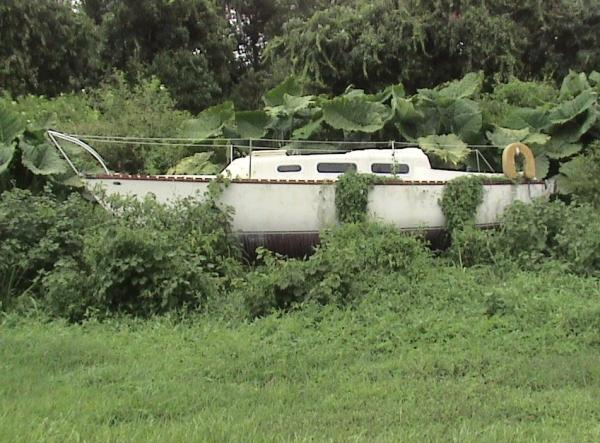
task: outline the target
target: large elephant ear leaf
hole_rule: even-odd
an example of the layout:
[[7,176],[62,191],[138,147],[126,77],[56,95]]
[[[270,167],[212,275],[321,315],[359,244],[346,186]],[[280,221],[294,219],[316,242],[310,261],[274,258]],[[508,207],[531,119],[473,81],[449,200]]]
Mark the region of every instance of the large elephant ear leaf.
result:
[[323,104],[323,117],[325,122],[334,128],[348,131],[372,133],[383,128],[387,120],[391,114],[390,108],[380,103],[366,101],[363,99],[349,99],[343,96],[335,98],[330,101]]
[[462,79],[453,81],[449,83],[445,86],[438,90],[439,95],[449,98],[454,99],[469,98],[480,92],[483,84],[483,72],[475,73],[467,73]]
[[67,172],[67,166],[65,161],[60,156],[56,149],[50,145],[46,143],[38,145],[32,145],[22,142],[19,145],[22,152],[22,161],[23,165],[36,175],[53,175],[62,174]]
[[577,73],[571,70],[568,75],[564,78],[561,86],[559,98],[563,100],[567,99],[571,99],[579,95],[584,91],[591,89],[589,82],[585,73]]
[[567,139],[559,137],[552,137],[543,147],[543,153],[552,159],[561,159],[569,157],[581,151],[584,146],[580,143],[572,143]]
[[12,159],[14,154],[15,148],[14,144],[6,144],[0,143],[0,174],[4,173],[7,169]]
[[307,96],[295,96],[287,94],[284,94],[284,102],[283,107],[288,115],[292,115],[296,113],[309,108],[313,104],[314,100],[314,96],[311,95]]
[[590,90],[586,90],[573,99],[562,103],[556,107],[550,112],[549,117],[550,120],[553,125],[561,125],[572,120],[592,107],[597,102],[597,94]]
[[284,95],[298,96],[302,96],[303,89],[297,78],[293,76],[290,76],[277,86],[264,94],[262,99],[266,107],[275,107],[284,105]]
[[443,162],[449,164],[456,165],[464,161],[470,153],[468,146],[459,137],[454,134],[450,134],[446,135],[432,135],[425,137],[420,137],[417,141],[420,148],[427,153],[432,155]]
[[22,120],[18,114],[10,110],[6,107],[0,107],[0,143],[6,145],[10,145],[17,137],[23,133],[26,128],[26,124]]
[[236,129],[241,138],[254,139],[262,138],[267,133],[268,126],[271,121],[270,117],[263,111],[241,111],[235,113]]
[[304,140],[308,139],[316,132],[322,128],[323,117],[322,117],[314,121],[310,122],[303,126],[294,130],[292,136],[293,139]]
[[542,154],[536,156],[535,159],[536,177],[539,179],[543,179],[548,175],[550,163],[549,159],[546,155]]
[[222,131],[224,126],[231,123],[234,118],[234,105],[230,100],[223,103],[209,108],[203,111],[194,119],[188,120],[183,124],[182,131],[185,137],[200,141],[213,137],[222,135]]
[[582,156],[579,156],[571,160],[562,164],[560,168],[560,173],[557,179],[557,188],[559,193],[566,194],[573,193],[576,189],[589,186],[589,178],[588,174],[582,174],[581,172],[586,170],[588,160]]
[[486,135],[489,141],[495,146],[499,148],[504,148],[510,144],[516,142],[520,142],[526,138],[530,133],[528,128],[520,129],[512,129],[500,127],[495,127],[493,132],[487,131]]
[[495,146],[503,149],[511,143],[520,142],[527,144],[545,145],[550,139],[550,136],[542,133],[530,133],[529,128],[519,129],[517,130],[496,126],[493,132],[487,132],[486,135],[489,141]]
[[462,140],[465,140],[471,142],[475,141],[481,130],[483,122],[482,119],[482,113],[478,104],[474,101],[467,99],[458,99],[448,108],[451,115],[450,129],[454,133]]
[[517,129],[530,128],[539,131],[550,126],[551,122],[548,116],[548,110],[543,107],[537,108],[516,108],[508,112],[499,125],[511,129]]

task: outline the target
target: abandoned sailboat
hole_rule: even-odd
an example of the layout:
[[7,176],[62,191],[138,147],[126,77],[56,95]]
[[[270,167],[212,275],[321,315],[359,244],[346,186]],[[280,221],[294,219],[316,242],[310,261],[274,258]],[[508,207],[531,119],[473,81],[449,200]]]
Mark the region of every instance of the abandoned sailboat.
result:
[[[435,233],[444,229],[445,219],[438,202],[446,183],[456,177],[475,174],[484,178],[484,199],[477,212],[476,226],[487,227],[496,225],[504,209],[514,201],[531,202],[534,198],[549,196],[550,190],[546,183],[533,178],[519,183],[510,182],[501,174],[441,170],[432,168],[429,159],[421,149],[410,147],[402,149],[367,149],[341,153],[304,154],[290,155],[284,150],[268,150],[251,152],[248,156],[235,159],[226,167],[222,174],[231,178],[231,182],[220,197],[220,201],[234,209],[232,225],[250,251],[259,245],[290,253],[299,253],[317,242],[320,231],[336,223],[335,184],[338,177],[349,170],[388,178],[374,185],[368,196],[368,217],[394,225],[402,230]],[[60,140],[76,144],[92,155],[101,164],[104,173],[82,176],[86,187],[93,191],[100,187],[108,194],[143,196],[153,194],[158,201],[166,203],[174,199],[192,196],[202,197],[215,176],[203,175],[132,175],[112,173],[97,153],[91,147],[74,137],[49,130],[49,136],[77,173],[77,170],[61,147]]]

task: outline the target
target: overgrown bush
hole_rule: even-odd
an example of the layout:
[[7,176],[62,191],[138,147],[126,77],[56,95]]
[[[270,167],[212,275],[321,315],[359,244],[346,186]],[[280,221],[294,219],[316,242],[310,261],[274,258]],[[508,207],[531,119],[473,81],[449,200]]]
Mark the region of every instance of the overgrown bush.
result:
[[230,213],[218,207],[211,193],[203,204],[192,198],[182,200],[167,207],[149,198],[143,201],[132,199],[111,199],[112,214],[74,193],[64,202],[49,191],[36,197],[28,191],[14,190],[3,194],[0,203],[0,258],[2,309],[8,309],[19,300],[33,299],[45,306],[52,314],[78,320],[93,312],[103,315],[110,312],[121,312],[144,316],[177,308],[195,308],[208,298],[227,288],[231,277],[239,275],[242,265],[240,248],[230,229]]
[[571,220],[573,210],[560,201],[547,202],[543,200],[537,200],[530,204],[516,201],[506,209],[501,220],[502,226],[497,234],[496,253],[514,260],[523,265],[530,266],[551,257],[556,257],[557,236]]
[[600,275],[600,224],[598,221],[599,214],[597,209],[589,205],[569,206],[567,216],[562,219],[561,228],[554,238],[556,246],[556,256],[566,264],[567,268],[578,274]]
[[449,181],[445,186],[442,197],[439,203],[443,213],[446,218],[446,227],[451,235],[456,230],[460,230],[466,227],[474,225],[478,206],[483,202],[483,187],[481,178],[474,176],[463,176]]
[[600,226],[597,222],[599,214],[597,209],[587,204],[566,204],[560,201],[551,201],[537,200],[532,203],[515,202],[506,209],[501,219],[502,225],[497,231],[483,231],[470,227],[454,231],[452,245],[448,254],[461,265],[468,266],[489,264],[515,266],[530,270],[553,263],[564,269],[577,274],[600,275]]
[[368,174],[359,174],[351,172],[340,176],[336,182],[335,199],[336,210],[338,221],[342,223],[356,223],[365,221],[367,213],[368,197],[371,188],[375,181],[375,176]]
[[84,232],[106,221],[109,217],[104,210],[93,205],[86,201],[78,194],[71,194],[65,201],[59,198],[47,188],[42,194],[34,195],[28,190],[14,189],[3,193],[0,197],[0,301],[3,307],[11,306],[17,296],[24,294],[39,295],[40,277],[51,270],[59,259],[78,255],[81,250]]
[[572,159],[561,167],[561,173],[558,178],[558,186],[560,192],[570,195],[579,202],[584,203],[588,203],[600,210],[600,194],[598,190],[600,186],[600,141],[594,141],[588,148],[586,153]]
[[124,313],[145,316],[161,313],[178,308],[197,308],[208,297],[217,292],[217,280],[212,272],[198,265],[189,254],[175,248],[170,239],[159,230],[143,229],[118,224],[85,233],[80,261],[69,259],[59,262],[58,267],[43,280],[46,291],[45,300],[51,313],[77,321],[92,311],[101,315],[107,313]]
[[306,260],[286,260],[267,251],[262,251],[261,256],[263,264],[250,273],[238,289],[243,292],[250,312],[253,316],[263,315],[274,309],[287,309],[295,304],[310,300],[320,303],[348,304],[362,297],[385,276],[391,273],[397,273],[408,280],[420,278],[432,262],[430,254],[422,240],[414,236],[401,233],[395,227],[369,223],[349,223],[323,233],[320,246],[316,249],[315,253]]

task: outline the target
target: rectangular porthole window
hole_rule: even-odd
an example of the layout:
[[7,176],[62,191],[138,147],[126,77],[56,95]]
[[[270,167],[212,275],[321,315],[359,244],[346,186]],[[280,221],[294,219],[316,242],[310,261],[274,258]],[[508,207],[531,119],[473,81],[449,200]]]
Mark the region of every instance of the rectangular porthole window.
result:
[[300,172],[302,168],[301,167],[300,165],[280,165],[277,167],[277,171],[280,172]]
[[379,163],[373,163],[371,166],[371,170],[373,173],[384,174],[407,174],[409,171],[409,167],[407,164]]
[[351,171],[357,171],[357,166],[353,163],[317,163],[317,171],[321,173],[343,173]]

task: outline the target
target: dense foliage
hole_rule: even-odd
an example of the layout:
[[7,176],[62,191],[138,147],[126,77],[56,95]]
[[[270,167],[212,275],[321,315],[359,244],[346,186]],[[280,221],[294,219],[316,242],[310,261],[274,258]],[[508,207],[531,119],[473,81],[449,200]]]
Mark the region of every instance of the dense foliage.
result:
[[372,2],[357,1],[336,3],[304,20],[290,20],[284,28],[283,34],[271,41],[265,54],[268,60],[282,62],[296,73],[303,73],[320,88],[340,94],[349,83],[373,92],[389,84],[401,82],[411,91],[461,77],[470,71],[483,70],[488,79],[507,79],[514,76],[524,79],[543,79],[551,76],[558,79],[567,74],[568,68],[587,71],[597,68],[600,57],[597,28],[599,1],[580,2],[569,0],[541,3],[536,0],[506,0],[498,1],[464,0],[459,2],[447,0],[377,0]]
[[215,181],[204,204],[189,198],[167,208],[151,200],[110,200],[110,212],[74,193],[64,201],[49,191],[37,195],[17,189],[3,193],[0,199],[0,306],[3,311],[28,311],[34,306],[52,315],[76,321],[92,317],[103,318],[118,313],[146,316],[171,311],[213,309],[223,303],[238,316],[250,318],[267,314],[274,310],[288,310],[307,302],[351,307],[371,293],[384,294],[395,286],[399,275],[414,283],[434,269],[449,262],[460,266],[493,265],[498,272],[516,268],[534,271],[548,267],[579,275],[600,276],[600,234],[597,230],[597,210],[589,205],[539,201],[530,205],[515,202],[504,214],[499,231],[476,231],[468,221],[474,213],[465,213],[466,207],[477,202],[479,183],[474,187],[463,211],[450,216],[452,227],[452,246],[442,257],[434,258],[422,239],[399,232],[393,227],[355,219],[322,233],[320,245],[308,259],[290,259],[259,249],[257,262],[249,267],[241,254],[238,241],[229,228],[229,214],[215,202],[221,185]]
[[75,3],[62,0],[7,0],[0,8],[0,88],[15,96],[25,94],[55,95],[79,91],[82,87],[95,86],[116,69],[124,71],[129,82],[136,84],[152,74],[167,86],[178,108],[197,112],[226,98],[232,99],[240,109],[256,108],[263,92],[290,74],[306,77],[312,93],[325,91],[341,94],[349,84],[373,92],[401,81],[410,92],[462,77],[469,72],[483,70],[488,88],[497,80],[507,80],[513,76],[526,80],[560,80],[571,69],[588,72],[596,68],[600,59],[597,28],[599,4],[597,0],[578,1],[562,0],[541,5],[537,0],[516,1],[382,0],[371,2],[356,0],[333,2],[325,0],[153,0],[133,1],[83,0]]
[[229,213],[218,208],[211,196],[202,205],[192,200],[181,200],[177,205],[167,208],[150,199],[144,201],[128,200],[109,201],[112,213],[73,194],[64,202],[49,191],[38,195],[16,189],[2,194],[0,201],[0,248],[1,302],[3,309],[18,309],[33,300],[44,305],[51,312],[77,321],[91,314],[102,316],[117,312],[145,315],[163,312],[176,308],[196,308],[228,286],[226,277],[236,274],[242,265],[239,248],[229,230]]

